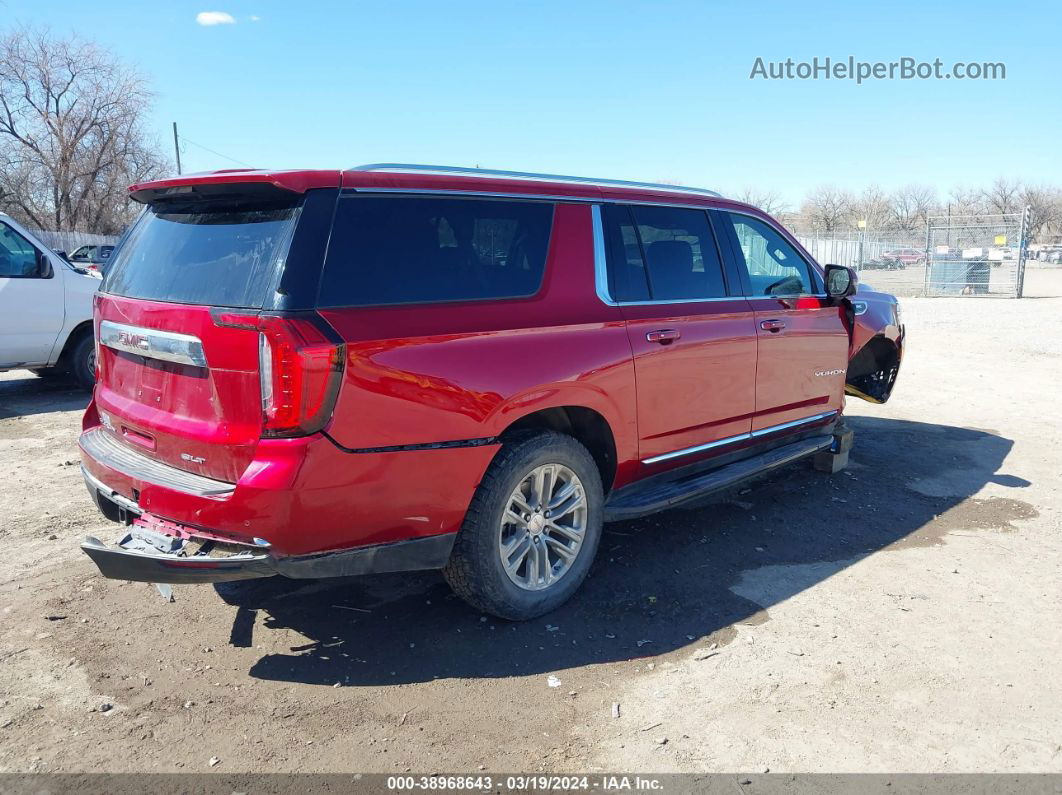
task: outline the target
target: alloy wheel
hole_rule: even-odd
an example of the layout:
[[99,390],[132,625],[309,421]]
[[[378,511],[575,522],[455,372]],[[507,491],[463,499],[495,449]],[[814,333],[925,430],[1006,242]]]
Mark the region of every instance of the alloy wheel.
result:
[[584,485],[572,469],[560,464],[545,464],[535,468],[522,479],[510,496],[499,529],[499,553],[504,570],[512,582],[524,590],[539,591],[551,586],[569,572],[580,551],[587,526],[587,501]]

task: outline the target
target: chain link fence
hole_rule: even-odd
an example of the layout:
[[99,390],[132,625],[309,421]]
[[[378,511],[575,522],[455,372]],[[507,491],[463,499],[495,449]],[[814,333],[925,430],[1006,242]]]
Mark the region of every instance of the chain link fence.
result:
[[853,235],[797,234],[797,238],[819,263],[844,265],[855,269],[863,282],[900,297],[958,295],[980,295],[1021,297],[1025,266],[1025,213],[1001,215],[928,217],[924,231],[889,231],[861,230]]
[[925,277],[925,295],[990,295],[1021,298],[1024,279],[1025,250],[1023,246],[1025,219],[1024,212],[991,216],[969,216],[933,217],[928,220],[926,246],[928,261]]

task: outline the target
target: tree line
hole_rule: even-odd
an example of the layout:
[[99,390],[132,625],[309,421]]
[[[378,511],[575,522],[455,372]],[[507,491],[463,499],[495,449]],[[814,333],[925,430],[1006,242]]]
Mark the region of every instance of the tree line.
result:
[[118,235],[137,213],[127,196],[127,185],[164,174],[170,165],[145,131],[145,119],[153,97],[143,76],[95,44],[78,37],[56,38],[48,30],[23,28],[0,37],[0,208],[30,226],[57,231],[76,230]]
[[943,196],[933,187],[914,184],[889,192],[873,184],[856,193],[831,186],[821,186],[809,191],[795,209],[783,202],[777,193],[746,189],[737,196],[740,200],[756,205],[800,233],[845,237],[855,235],[862,227],[871,232],[917,235],[924,234],[929,217],[976,218],[984,219],[993,215],[1020,213],[1028,207],[1026,226],[1028,242],[1043,242],[1062,233],[1062,190],[1000,177],[987,186],[979,188],[956,187]]

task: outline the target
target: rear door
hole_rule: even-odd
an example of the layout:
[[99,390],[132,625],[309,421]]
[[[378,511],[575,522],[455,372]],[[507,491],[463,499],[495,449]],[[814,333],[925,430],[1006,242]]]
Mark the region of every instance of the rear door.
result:
[[124,444],[142,454],[181,469],[226,482],[236,482],[252,458],[262,431],[263,414],[259,370],[260,336],[256,318],[275,296],[301,206],[300,198],[254,202],[224,201],[160,205],[149,208],[132,229],[108,271],[97,300],[95,319],[99,342],[99,374],[95,397],[103,425]]
[[732,255],[740,271],[754,315],[758,346],[755,410],[752,431],[786,430],[842,408],[849,340],[839,306],[831,304],[824,295],[816,272],[778,228],[762,219],[741,213],[720,211],[714,215],[727,231]]
[[635,363],[641,460],[647,463],[688,463],[715,443],[749,432],[755,397],[756,335],[751,308],[742,296],[729,294],[716,241],[704,210],[656,205],[606,205],[601,208],[608,265],[608,297],[622,306]]

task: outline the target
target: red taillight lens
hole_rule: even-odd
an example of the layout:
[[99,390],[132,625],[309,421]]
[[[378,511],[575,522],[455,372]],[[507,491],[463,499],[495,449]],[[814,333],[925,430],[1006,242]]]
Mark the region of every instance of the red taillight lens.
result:
[[292,316],[261,315],[258,319],[260,334],[259,354],[264,436],[285,437],[308,435],[321,430],[330,418],[340,388],[345,357],[345,347],[331,327],[318,315]]

